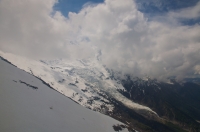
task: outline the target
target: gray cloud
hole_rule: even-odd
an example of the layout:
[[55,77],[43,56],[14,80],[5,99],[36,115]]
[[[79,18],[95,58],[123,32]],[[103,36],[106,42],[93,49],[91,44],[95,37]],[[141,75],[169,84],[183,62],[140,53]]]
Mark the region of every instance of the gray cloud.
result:
[[[180,79],[190,75],[199,74],[200,60],[200,26],[197,24],[192,26],[182,25],[178,24],[177,16],[183,17],[183,12],[188,12],[188,8],[175,12],[171,12],[165,16],[159,18],[165,18],[166,22],[163,23],[157,19],[150,21],[138,10],[133,0],[105,0],[105,2],[101,4],[84,6],[84,8],[78,13],[69,13],[68,18],[65,18],[60,12],[52,10],[56,0],[14,0],[0,0],[0,46],[1,50],[31,57],[41,58],[42,57],[54,57],[75,58],[73,59],[92,57],[96,54],[94,49],[101,49],[102,53],[102,63],[113,69],[121,71],[125,73],[130,73],[136,76],[141,76],[148,75],[160,79],[164,79],[170,76],[176,76]],[[191,11],[196,11],[198,5],[191,7]],[[198,16],[199,14],[195,12],[192,17]]]

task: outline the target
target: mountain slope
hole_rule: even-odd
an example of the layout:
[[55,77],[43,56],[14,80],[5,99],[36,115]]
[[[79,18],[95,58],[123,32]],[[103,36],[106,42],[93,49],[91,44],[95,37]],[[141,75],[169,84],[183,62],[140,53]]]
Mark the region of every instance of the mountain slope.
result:
[[[54,89],[75,101],[80,104],[86,107],[95,111],[99,111],[103,113],[107,113],[112,112],[114,106],[110,100],[113,98],[122,103],[126,106],[136,111],[137,113],[145,115],[145,114],[149,115],[149,113],[157,116],[156,112],[153,111],[149,108],[145,106],[136,103],[128,99],[120,93],[119,94],[118,89],[125,89],[117,80],[112,80],[109,73],[104,66],[100,64],[97,60],[93,59],[83,60],[78,60],[72,61],[60,59],[47,61],[43,60],[42,61],[38,61],[27,59],[23,57],[11,54],[0,52],[0,55],[6,59],[19,68],[35,76],[44,81]],[[102,111],[102,107],[104,108]]]
[[195,83],[190,82],[186,82],[178,83],[174,80],[171,80],[171,84],[157,81],[149,78],[145,80],[139,78],[131,79],[132,78],[128,78],[124,80],[122,80],[123,85],[126,90],[126,91],[119,90],[123,95],[132,100],[135,102],[145,105],[157,112],[160,117],[189,131],[200,131],[200,125],[198,121],[200,120],[200,100],[199,96],[200,92],[200,85]]
[[[59,93],[47,86],[40,80],[29,74],[19,69],[0,59],[0,102],[1,106],[0,113],[0,131],[4,132],[8,131],[23,132],[31,131],[35,131],[50,132],[48,131],[57,132],[84,132],[110,132],[115,131],[113,125],[122,124],[122,123],[102,114],[89,110],[77,104],[68,98]],[[128,132],[128,130],[124,128],[123,132]]]
[[[199,97],[200,89],[199,84],[198,84],[192,82],[190,83],[186,82],[178,83],[172,80],[168,82],[161,82],[148,77],[140,78],[134,78],[129,75],[124,75],[121,73],[107,68],[100,63],[98,56],[97,59],[77,60],[70,61],[65,59],[45,60],[37,61],[18,56],[11,54],[0,52],[0,56],[6,61],[29,73],[36,77],[48,86],[71,99],[77,103],[88,108],[110,116],[124,123],[131,128],[144,132],[186,132],[184,131],[198,132],[200,127],[199,121],[200,111]],[[34,86],[20,79],[18,82],[33,88]],[[117,131],[118,127],[114,126]]]

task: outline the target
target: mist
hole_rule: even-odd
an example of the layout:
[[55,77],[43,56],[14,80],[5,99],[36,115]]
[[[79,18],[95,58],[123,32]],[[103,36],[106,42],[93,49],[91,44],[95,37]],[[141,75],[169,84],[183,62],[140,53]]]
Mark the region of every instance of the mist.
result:
[[77,59],[81,59],[94,58],[98,49],[102,53],[101,58],[102,64],[112,69],[140,77],[147,75],[151,77],[163,80],[174,75],[178,80],[190,76],[200,75],[200,24],[190,25],[185,25],[180,22],[180,19],[196,19],[200,17],[199,8],[200,10],[200,2],[194,6],[189,8],[184,8],[180,10],[171,11],[161,16],[154,16],[151,20],[138,10],[136,3],[132,0],[105,0],[104,3],[98,4],[87,4],[77,13],[69,12],[68,17],[66,17],[59,11],[54,10],[54,5],[59,1],[53,0],[0,0],[0,49],[1,51],[15,54],[35,59],[50,59],[54,58]]

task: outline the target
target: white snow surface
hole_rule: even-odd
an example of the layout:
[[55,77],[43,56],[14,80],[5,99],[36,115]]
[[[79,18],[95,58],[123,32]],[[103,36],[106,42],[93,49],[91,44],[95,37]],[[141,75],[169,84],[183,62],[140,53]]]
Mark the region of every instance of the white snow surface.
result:
[[42,61],[31,60],[24,57],[14,55],[9,53],[5,53],[0,51],[0,56],[6,59],[19,68],[41,79],[47,83],[53,88],[59,92],[70,98],[80,104],[90,109],[103,112],[102,111],[100,106],[103,105],[107,107],[108,111],[112,111],[114,106],[104,97],[99,95],[100,93],[105,96],[109,95],[113,97],[117,100],[121,102],[128,107],[138,111],[140,109],[149,111],[157,115],[155,112],[148,107],[135,103],[124,96],[117,91],[117,89],[121,89],[125,90],[123,86],[119,82],[119,80],[114,80],[110,79],[110,75],[104,66],[97,59],[79,60],[71,61],[73,60],[56,59],[58,60],[40,60]]
[[[21,70],[15,67],[0,59],[0,102],[1,106],[0,111],[0,131],[3,132],[59,132],[114,132],[113,125],[122,124],[122,123],[109,117],[94,111],[85,108],[79,105],[73,101],[52,89],[45,85],[40,80],[24,71]],[[129,132],[126,128],[122,132]],[[39,89],[32,88],[33,86]],[[38,67],[44,65],[39,65]]]

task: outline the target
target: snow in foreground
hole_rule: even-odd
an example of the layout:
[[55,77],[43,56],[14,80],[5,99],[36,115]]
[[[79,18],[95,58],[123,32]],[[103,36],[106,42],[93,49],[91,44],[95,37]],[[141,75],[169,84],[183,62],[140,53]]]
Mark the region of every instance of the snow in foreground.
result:
[[[113,119],[109,117],[93,111],[87,109],[77,104],[68,98],[59,93],[43,84],[40,80],[29,74],[7,63],[0,59],[0,102],[1,106],[0,111],[0,131],[3,132],[13,131],[18,132],[29,132],[34,131],[41,132],[114,132],[113,125],[120,124],[120,122]],[[124,128],[123,132],[128,132],[128,130]]]
[[152,110],[148,107],[138,104],[130,100],[118,92],[117,89],[125,90],[119,80],[114,80],[110,79],[110,73],[106,69],[97,59],[79,60],[72,61],[60,59],[56,60],[48,61],[37,61],[28,59],[24,57],[18,56],[12,54],[6,53],[0,51],[0,55],[15,65],[19,68],[41,79],[50,85],[54,89],[82,105],[93,110],[101,111],[101,107],[102,105],[107,107],[108,111],[112,111],[114,107],[111,102],[102,96],[106,96],[109,94],[110,97],[112,97],[121,102],[126,106],[140,113],[141,111],[145,110],[146,113],[150,112],[156,115],[158,114]]

